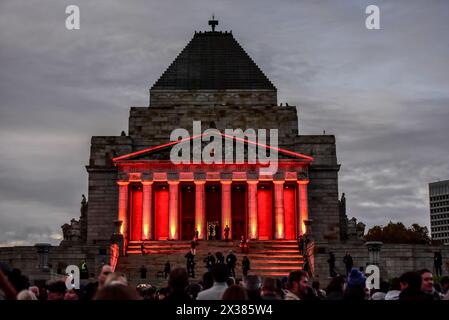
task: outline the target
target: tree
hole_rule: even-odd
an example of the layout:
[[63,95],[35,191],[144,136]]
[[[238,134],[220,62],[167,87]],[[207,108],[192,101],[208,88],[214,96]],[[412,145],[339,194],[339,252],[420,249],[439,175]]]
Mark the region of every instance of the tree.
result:
[[394,223],[390,221],[386,226],[375,226],[369,229],[365,237],[365,241],[381,241],[385,243],[397,243],[420,244],[430,244],[431,241],[428,235],[428,231],[427,227],[423,227],[415,223],[409,228],[405,227],[405,225],[400,222]]

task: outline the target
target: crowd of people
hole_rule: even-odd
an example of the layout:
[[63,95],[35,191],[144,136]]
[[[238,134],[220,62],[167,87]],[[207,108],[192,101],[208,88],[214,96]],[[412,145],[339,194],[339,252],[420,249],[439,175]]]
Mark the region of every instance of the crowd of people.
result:
[[445,276],[435,282],[431,271],[426,269],[406,272],[398,278],[380,282],[380,288],[371,290],[366,287],[366,278],[362,271],[356,268],[351,269],[347,276],[339,275],[331,278],[327,287],[323,290],[318,281],[311,281],[307,272],[299,270],[290,272],[289,276],[282,278],[266,277],[262,278],[257,275],[247,273],[242,279],[236,278],[234,273],[229,269],[229,263],[214,263],[210,269],[204,273],[200,281],[190,283],[187,268],[175,268],[169,272],[167,286],[159,288],[146,283],[133,287],[129,285],[127,277],[121,273],[113,271],[110,265],[103,265],[98,275],[96,282],[91,282],[84,285],[79,289],[67,289],[65,279],[53,280],[40,287],[30,285],[28,278],[17,269],[7,270],[0,270],[0,299],[16,300],[157,300],[180,301],[203,300],[249,300],[253,301],[274,300],[347,300],[351,301],[374,300],[405,300],[414,301],[437,300],[449,300],[449,277]]

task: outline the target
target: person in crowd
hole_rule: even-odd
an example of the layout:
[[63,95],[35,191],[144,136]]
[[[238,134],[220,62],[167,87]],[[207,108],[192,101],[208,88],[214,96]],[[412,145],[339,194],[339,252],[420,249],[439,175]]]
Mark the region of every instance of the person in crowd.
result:
[[[15,300],[17,296],[17,291],[6,275],[7,272],[4,265],[0,265],[0,291],[1,295],[0,297],[9,300]],[[4,272],[5,269],[5,273]]]
[[228,267],[229,272],[231,277],[235,277],[235,267],[237,262],[237,258],[234,254],[232,250],[230,250],[229,253],[226,258],[226,263]]
[[188,275],[193,278],[195,278],[195,260],[194,262],[195,254],[194,256],[190,250],[185,256],[186,260],[187,270]]
[[424,293],[421,289],[421,276],[418,272],[410,271],[401,275],[399,279],[400,283],[401,292],[399,295],[399,300],[404,301],[418,301],[431,300],[432,298],[431,296]]
[[66,291],[66,286],[64,281],[60,280],[53,280],[55,281],[50,281],[47,286],[47,290],[48,294],[47,296],[47,300],[64,300],[64,296]]
[[224,264],[225,259],[223,253],[219,252],[216,252],[216,263],[219,264]]
[[215,236],[215,240],[220,240],[221,238],[221,236],[220,227],[218,223],[216,223],[214,229]]
[[169,274],[170,274],[171,270],[171,266],[169,261],[168,260],[164,266],[164,275],[165,279],[167,279]]
[[228,225],[226,225],[224,229],[225,242],[226,241],[230,240],[229,239],[229,235],[230,229]]
[[146,279],[147,277],[147,270],[145,266],[143,264],[139,270],[141,280],[142,279]]
[[317,280],[316,280],[312,282],[312,286],[313,294],[320,300],[324,300],[326,297],[326,293],[324,290],[320,289],[320,282]]
[[385,296],[385,300],[399,300],[400,288],[400,281],[398,277],[396,277],[390,280],[390,287]]
[[216,261],[215,257],[214,256],[211,252],[208,252],[208,255],[204,258],[203,262],[205,262],[205,265],[209,273],[210,272],[211,272],[214,265],[215,265]]
[[336,260],[335,256],[333,252],[329,252],[329,257],[327,261],[329,266],[329,271],[330,277],[335,277],[337,275],[335,269],[335,264]]
[[449,277],[447,276],[445,276],[441,278],[440,283],[441,289],[441,293],[445,295],[449,292]]
[[38,300],[40,296],[40,291],[39,287],[35,286],[30,286],[29,289],[36,297]]
[[170,289],[169,296],[164,299],[168,301],[178,302],[191,301],[192,299],[186,291],[187,286],[189,285],[188,278],[188,274],[184,268],[177,268],[172,270],[169,276],[168,285]]
[[326,300],[343,300],[344,296],[344,292],[346,288],[346,282],[345,277],[344,277],[340,275],[339,276],[332,278],[326,289]]
[[190,284],[186,289],[187,294],[189,295],[192,300],[196,300],[199,292],[201,292],[203,289],[201,285],[199,284]]
[[305,247],[304,237],[301,233],[298,237],[298,244],[299,254],[302,255],[304,254],[304,245]]
[[38,300],[34,293],[29,290],[25,290],[27,289],[20,291],[17,295],[17,300]]
[[240,248],[242,253],[244,253],[245,249],[246,240],[244,236],[245,235],[241,235],[241,237],[239,245]]
[[213,286],[214,280],[212,272],[212,270],[209,272],[207,272],[203,274],[202,282],[201,283],[203,290],[205,290],[210,288]]
[[118,282],[113,283],[105,286],[98,290],[94,296],[93,300],[114,300],[118,301],[127,300],[142,300],[135,289],[123,284]]
[[91,300],[94,296],[97,290],[99,290],[103,288],[104,287],[107,276],[112,273],[112,267],[106,264],[101,267],[101,268],[100,272],[97,278],[98,282],[92,283],[87,284],[84,290],[84,296],[87,300]]
[[104,286],[106,286],[116,284],[121,284],[126,286],[128,285],[128,281],[124,273],[118,272],[112,272],[114,273],[110,273],[106,278],[104,282]]
[[227,288],[224,292],[222,298],[222,300],[233,301],[241,301],[248,300],[248,295],[246,290],[242,286],[236,285],[232,285]]
[[209,232],[209,240],[213,240],[214,228],[213,224],[209,224],[208,230]]
[[191,241],[191,246],[190,250],[193,255],[196,255],[196,241],[194,240]]
[[350,273],[353,267],[353,259],[351,255],[347,252],[346,253],[343,259],[343,262],[345,266],[346,272],[346,277]]
[[243,275],[245,278],[248,274],[249,269],[250,271],[250,261],[248,257],[246,256],[244,256],[242,262],[242,269]]
[[248,238],[246,238],[244,248],[245,253],[248,254],[249,254],[250,246],[250,239]]
[[212,273],[214,281],[214,283],[212,287],[203,291],[198,294],[197,300],[221,300],[224,292],[227,288],[226,280],[228,279],[228,275],[229,273],[228,269],[226,265],[221,263],[218,263],[214,265]]
[[389,282],[385,281],[380,281],[380,287],[381,288],[372,290],[372,294],[371,295],[370,300],[385,300],[386,294],[389,290],[390,286]]
[[344,300],[355,301],[364,301],[367,297],[366,279],[363,273],[358,270],[357,268],[353,268],[349,274],[347,280],[347,287],[344,293]]
[[419,271],[419,274],[421,278],[421,291],[428,295],[432,297],[432,300],[440,300],[444,297],[442,296],[441,296],[439,292],[436,291],[434,287],[433,276],[429,269],[423,269]]
[[436,276],[441,276],[442,272],[442,268],[443,262],[442,255],[440,251],[438,251],[434,253],[434,268]]
[[300,300],[300,296],[304,296],[308,294],[309,285],[308,280],[309,282],[308,275],[303,271],[291,271],[288,277],[287,285],[288,291],[287,289],[284,300]]
[[261,278],[257,275],[248,275],[244,280],[244,287],[246,288],[249,300],[254,301],[262,301],[260,289],[261,291]]
[[235,278],[231,277],[228,277],[227,281],[226,279],[226,285],[227,283],[228,287],[232,285],[236,284]]
[[196,229],[194,233],[194,240],[197,246],[199,239],[199,231]]
[[263,300],[281,300],[282,298],[277,287],[277,283],[275,278],[267,277],[263,279],[263,282],[260,295]]
[[66,290],[64,297],[64,300],[72,300],[70,301],[76,300],[80,300],[79,293],[79,291],[75,289],[69,289],[71,290]]

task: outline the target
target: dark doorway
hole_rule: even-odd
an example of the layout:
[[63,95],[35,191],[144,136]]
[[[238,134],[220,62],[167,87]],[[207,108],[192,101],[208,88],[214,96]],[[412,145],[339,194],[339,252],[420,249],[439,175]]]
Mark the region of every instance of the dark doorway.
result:
[[247,214],[247,188],[246,184],[240,183],[233,183],[231,191],[231,212],[232,218],[231,222],[232,230],[232,239],[240,239],[242,235],[247,236],[247,223],[246,218]]
[[192,240],[194,236],[195,228],[195,185],[192,183],[182,183],[180,190],[180,201],[181,223],[181,240]]
[[211,240],[212,239],[218,240],[220,238],[222,226],[221,225],[221,183],[211,183],[207,182],[205,187],[206,207],[206,225],[207,239]]

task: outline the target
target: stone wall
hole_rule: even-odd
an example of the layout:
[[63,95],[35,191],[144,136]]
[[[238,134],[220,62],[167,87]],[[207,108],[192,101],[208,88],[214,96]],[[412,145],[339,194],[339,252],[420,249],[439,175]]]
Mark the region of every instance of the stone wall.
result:
[[[443,274],[448,276],[449,272],[447,264],[449,261],[449,246],[440,247],[436,246],[422,245],[396,244],[383,244],[379,256],[379,266],[382,278],[386,280],[399,276],[403,273],[409,271],[414,271],[425,268],[433,271],[433,260],[434,252],[441,250],[443,258]],[[370,259],[367,247],[364,242],[341,243],[317,242],[314,246],[314,269],[315,275],[324,286],[329,282],[329,269],[327,261],[329,257],[329,252],[334,252],[336,260],[336,272],[340,274],[345,274],[345,267],[342,259],[347,251],[352,257],[356,268],[362,267],[365,269],[366,265],[370,263]]]
[[26,246],[6,247],[0,248],[0,261],[7,264],[12,268],[17,268],[21,270],[22,274],[28,277],[32,284],[36,281],[44,281],[61,277],[56,272],[64,273],[66,265],[77,265],[79,268],[83,261],[86,261],[91,280],[95,280],[99,270],[104,263],[109,263],[109,247],[106,245],[102,246],[96,245],[74,245],[70,246],[49,246],[48,259],[49,270],[45,271],[41,270],[38,265],[38,258],[37,249],[33,246]]
[[158,90],[152,89],[150,92],[150,106],[157,107],[179,105],[202,106],[217,105],[248,105],[252,106],[257,105],[277,105],[277,94],[276,90],[244,90],[242,89],[236,90]]
[[172,131],[177,128],[183,128],[187,130],[192,134],[192,125],[193,121],[202,121],[202,131],[208,129],[213,121],[218,130],[222,132],[226,129],[235,129],[239,128],[246,131],[247,128],[258,129],[279,129],[279,145],[285,145],[294,139],[298,133],[298,121],[295,107],[291,106],[287,107],[271,106],[244,105],[222,106],[218,105],[196,106],[187,105],[175,106],[174,105],[162,107],[132,107],[130,111],[129,126],[129,134],[133,140],[135,150],[162,144],[170,141],[170,135]]

